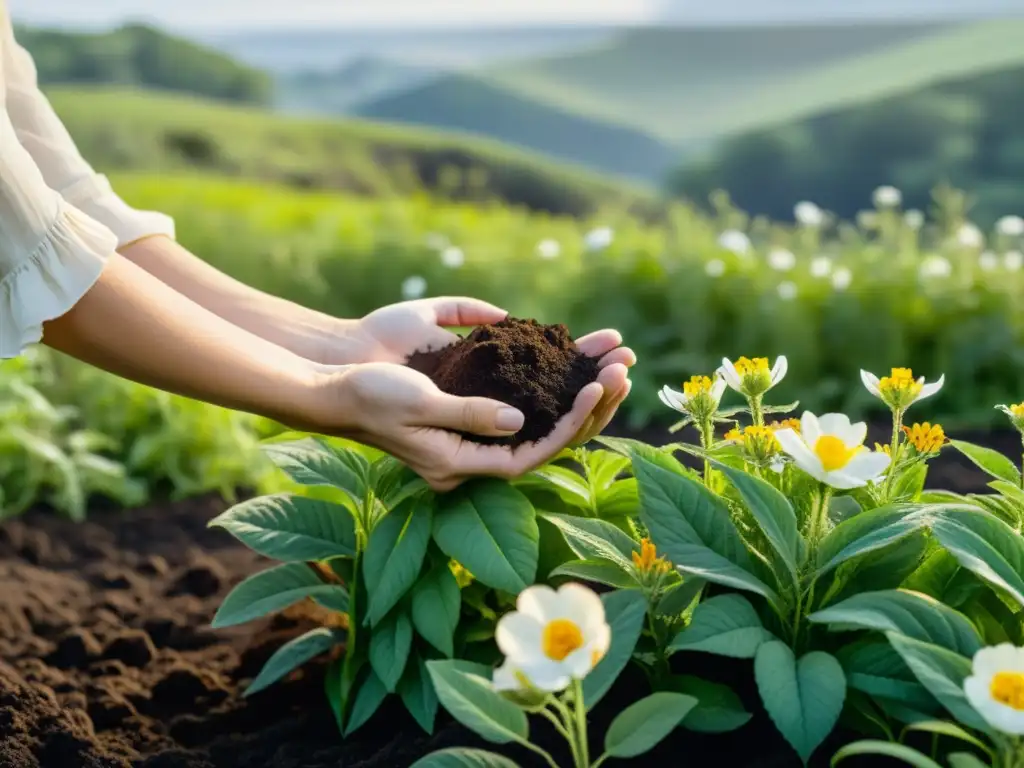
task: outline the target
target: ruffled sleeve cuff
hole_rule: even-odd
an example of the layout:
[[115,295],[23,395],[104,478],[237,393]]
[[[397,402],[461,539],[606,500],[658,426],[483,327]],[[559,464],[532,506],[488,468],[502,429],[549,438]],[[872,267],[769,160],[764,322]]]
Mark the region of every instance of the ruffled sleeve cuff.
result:
[[33,252],[0,281],[0,359],[18,357],[28,346],[42,340],[44,322],[55,319],[67,313],[98,280],[109,257],[118,248],[118,239],[112,231],[61,199],[57,208],[57,218]]
[[113,190],[106,175],[94,174],[83,178],[69,186],[60,190],[62,197],[70,204],[108,228],[117,238],[117,248],[147,237],[161,234],[173,240],[176,236],[174,219],[159,212],[136,210],[123,201]]

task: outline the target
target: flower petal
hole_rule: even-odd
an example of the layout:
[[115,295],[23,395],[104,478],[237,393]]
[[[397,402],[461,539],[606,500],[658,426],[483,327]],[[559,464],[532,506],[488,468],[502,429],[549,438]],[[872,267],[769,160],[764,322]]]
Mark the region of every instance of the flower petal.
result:
[[724,378],[720,375],[715,377],[713,385],[712,384],[711,396],[716,405],[720,402],[727,387],[727,384]]
[[880,380],[873,374],[862,369],[860,372],[862,382],[869,392],[874,396],[880,398],[882,397],[880,389]]
[[659,392],[659,398],[663,404],[675,410],[685,413],[686,397],[684,393],[673,390],[665,385]]
[[722,365],[718,370],[726,382],[729,387],[738,392],[742,392],[742,381],[735,367],[731,361],[723,357]]
[[494,671],[492,679],[492,688],[496,691],[519,691],[522,687],[521,683],[516,675],[517,669],[510,659],[506,659],[504,663]]
[[989,689],[991,684],[991,676],[986,676],[972,675],[965,679],[963,685],[965,696],[972,707],[980,713],[983,708],[992,702],[991,694]]
[[543,657],[542,641],[543,625],[535,617],[517,611],[513,611],[503,616],[498,622],[495,633],[495,639],[499,648],[504,655],[513,659],[518,663]]
[[585,642],[589,640],[588,630],[595,631],[605,623],[605,617],[604,606],[597,594],[588,588],[580,584],[570,582],[560,587],[557,594],[561,602],[561,616],[574,622],[584,634]]
[[822,478],[824,470],[820,460],[813,452],[802,437],[790,428],[776,431],[775,436],[784,452],[789,455],[800,469],[818,479]]
[[835,436],[842,440],[850,426],[850,419],[846,414],[840,413],[826,413],[818,417],[818,422],[821,434]]
[[883,452],[873,451],[863,451],[854,456],[846,466],[841,469],[842,473],[865,481],[872,480],[887,469],[891,462],[891,457]]
[[808,447],[814,446],[821,434],[821,429],[817,417],[809,411],[805,411],[801,418],[801,436]]
[[535,688],[550,692],[554,692],[562,690],[570,684],[571,678],[563,664],[559,662],[555,662],[545,658],[537,663],[526,666],[521,666],[520,670]]
[[517,610],[521,613],[532,617],[542,625],[554,618],[560,616],[561,603],[554,589],[546,585],[539,584],[528,587],[520,593],[517,599]]
[[938,381],[928,384],[924,384],[918,395],[914,401],[915,403],[925,398],[932,396],[941,390],[944,384],[944,375],[943,373]]
[[990,677],[1000,671],[1015,671],[1024,672],[1024,649],[1017,647],[1010,643],[1005,642],[1000,644],[983,648],[978,651],[972,659],[973,674]]
[[785,355],[780,355],[776,361],[771,372],[771,384],[774,386],[783,379],[788,371],[788,361]]

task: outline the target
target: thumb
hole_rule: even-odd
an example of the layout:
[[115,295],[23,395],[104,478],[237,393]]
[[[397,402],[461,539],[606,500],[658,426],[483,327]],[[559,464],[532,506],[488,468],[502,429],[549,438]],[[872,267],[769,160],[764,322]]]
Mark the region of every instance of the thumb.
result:
[[459,397],[442,393],[432,399],[426,410],[426,425],[462,432],[490,436],[501,436],[513,434],[521,429],[525,420],[522,412],[502,402],[480,397]]

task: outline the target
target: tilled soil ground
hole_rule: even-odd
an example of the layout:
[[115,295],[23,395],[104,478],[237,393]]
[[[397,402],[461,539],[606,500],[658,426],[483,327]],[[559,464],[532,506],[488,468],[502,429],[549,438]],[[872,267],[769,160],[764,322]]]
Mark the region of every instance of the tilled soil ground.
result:
[[[86,523],[75,524],[43,509],[0,525],[0,768],[268,768],[405,768],[427,752],[449,746],[485,746],[440,711],[434,736],[426,736],[399,706],[385,706],[371,722],[345,742],[340,739],[322,691],[323,663],[312,662],[290,679],[246,700],[240,694],[275,648],[314,625],[301,611],[215,633],[208,625],[222,598],[234,584],[269,563],[206,523],[227,506],[218,499],[201,499],[124,512],[97,509]],[[680,731],[655,751],[630,762],[674,765],[684,753],[689,764],[704,764],[702,757],[728,766],[797,766],[797,760],[761,715],[736,734],[712,737]],[[960,491],[984,490],[985,478],[962,462],[944,456],[933,469],[934,483]],[[626,674],[594,713],[595,750],[619,702],[642,695],[642,682]],[[735,682],[747,705],[758,711],[753,691],[743,689],[751,671],[735,661],[721,668],[717,659],[693,656],[688,671],[704,675],[714,666],[722,682]],[[983,441],[1012,455],[1020,443],[998,436]],[[540,738],[564,761],[566,756],[542,725],[532,723]],[[499,748],[526,768],[537,764],[527,752]]]

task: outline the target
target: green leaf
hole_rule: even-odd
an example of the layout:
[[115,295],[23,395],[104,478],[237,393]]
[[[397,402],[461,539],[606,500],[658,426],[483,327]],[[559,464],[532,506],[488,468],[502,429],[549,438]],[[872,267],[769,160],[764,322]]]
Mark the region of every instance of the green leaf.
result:
[[1024,540],[1010,526],[988,513],[967,507],[957,509],[950,507],[941,512],[932,523],[932,531],[942,546],[952,554],[960,564],[984,580],[1006,591],[1020,604],[1024,606]]
[[398,686],[397,691],[406,708],[421,727],[429,734],[433,732],[438,703],[438,697],[427,668],[427,664],[419,654],[414,652],[410,659],[408,667]]
[[753,715],[744,709],[742,702],[734,691],[724,685],[688,675],[672,676],[667,682],[668,687],[673,691],[695,697],[698,702],[696,707],[686,716],[683,725],[687,730],[706,733],[723,733],[737,729],[749,722]]
[[608,652],[584,680],[583,687],[584,699],[588,710],[595,706],[608,691],[631,658],[642,629],[647,609],[647,600],[640,590],[619,590],[601,595],[605,610],[606,620],[611,629],[611,640]]
[[636,454],[633,464],[638,483],[641,506],[641,518],[658,549],[679,569],[709,581],[759,594],[778,604],[778,595],[753,574],[750,557],[722,499],[709,492],[702,484],[686,476],[669,471]]
[[798,571],[802,557],[801,553],[805,545],[797,529],[797,521],[795,512],[786,497],[770,484],[742,470],[729,467],[715,462],[716,467],[727,476],[741,496],[751,514],[796,584],[798,579]]
[[617,479],[630,468],[630,458],[608,450],[588,450],[586,454],[586,473],[587,477],[594,487],[600,490],[604,490],[621,481]]
[[797,660],[789,647],[781,641],[774,640],[763,644],[758,648],[755,658],[755,677],[761,698],[769,715],[778,729],[806,764],[814,751],[832,731],[839,719],[846,696],[846,682],[842,668],[837,660],[829,654],[818,651],[811,652]]
[[655,615],[675,618],[688,609],[706,585],[703,580],[695,577],[689,577],[668,589],[659,600],[655,609]]
[[899,759],[916,768],[943,768],[940,764],[917,751],[907,746],[891,742],[876,740],[862,740],[847,745],[838,750],[833,757],[830,765],[834,766],[847,757],[874,755]]
[[1003,480],[1020,488],[1022,482],[1020,472],[1011,460],[994,450],[959,440],[951,440],[950,444],[959,451],[984,472],[997,479]]
[[911,505],[891,505],[864,512],[836,526],[822,541],[819,547],[817,559],[819,578],[843,563],[867,553],[881,549],[897,542],[926,526],[930,520],[929,512],[930,508]]
[[367,722],[379,708],[389,693],[383,683],[371,669],[355,696],[348,722],[344,731],[346,738]]
[[290,563],[277,566],[252,575],[236,586],[227,596],[219,608],[211,624],[214,629],[236,625],[276,612],[307,598],[332,595],[335,602],[347,599],[345,590],[341,585],[324,583],[309,566],[303,563]]
[[572,470],[552,464],[548,464],[535,470],[531,473],[532,477],[542,480],[545,485],[552,486],[567,503],[587,508],[591,505],[590,489],[585,479]]
[[363,561],[363,572],[369,592],[367,619],[374,627],[414,584],[420,572],[430,538],[432,511],[431,503],[422,497],[414,497],[404,502],[379,521],[369,537]]
[[330,628],[322,627],[313,629],[299,637],[293,639],[279,648],[267,661],[258,675],[246,689],[244,694],[245,698],[268,687],[310,660],[334,647],[344,639],[344,633]]
[[907,726],[903,731],[918,731],[956,739],[972,745],[984,751],[992,756],[989,747],[957,724],[945,721],[936,720],[914,723]]
[[458,722],[492,743],[502,744],[528,739],[528,724],[526,714],[517,706],[493,690],[488,680],[459,670],[453,661],[427,661],[427,669],[441,704]]
[[950,768],[990,768],[990,765],[983,762],[974,755],[969,753],[959,752],[961,753],[953,753],[947,756]]
[[906,590],[887,590],[862,593],[808,616],[808,620],[815,623],[844,625],[832,628],[840,630],[848,628],[881,631],[895,631],[912,638],[937,645],[967,656],[972,656],[983,644],[973,624],[964,616],[927,595]]
[[421,578],[413,589],[411,604],[412,621],[418,633],[444,655],[450,658],[454,653],[453,638],[459,619],[461,607],[461,592],[457,580],[445,562],[437,565]]
[[614,525],[599,519],[543,512],[539,515],[560,530],[569,546],[579,558],[587,560],[608,560],[628,570],[632,567],[632,553],[639,550],[639,544]]
[[900,473],[893,487],[893,498],[912,500],[919,498],[926,480],[928,469],[927,463],[920,463]]
[[688,626],[680,632],[668,647],[669,652],[684,651],[701,651],[736,658],[753,658],[761,644],[775,639],[774,635],[765,628],[751,603],[743,596],[732,594],[723,594],[707,599],[698,604]]
[[934,697],[918,682],[901,657],[888,642],[879,642],[872,639],[852,643],[840,649],[836,654],[846,674],[848,688],[869,694],[878,702],[886,700],[927,712],[938,711]]
[[406,666],[412,644],[412,625],[405,610],[397,609],[389,613],[377,626],[372,629],[369,646],[369,659],[371,667],[388,692],[394,692]]
[[328,486],[340,489],[356,503],[362,503],[366,492],[366,483],[369,473],[369,462],[357,452],[334,447],[320,438],[307,438],[298,441],[265,443],[262,447],[264,453],[295,482],[309,486]]
[[329,663],[325,673],[324,682],[324,692],[335,719],[339,734],[344,735],[345,731],[343,725],[343,712],[344,704],[342,700],[342,670],[344,658],[335,658]]
[[638,488],[635,478],[632,477],[617,481],[607,488],[599,492],[596,506],[599,517],[609,520],[631,518],[637,513],[639,505]]
[[255,552],[283,562],[300,562],[322,560],[342,556],[354,556],[356,544],[354,522],[348,510],[336,504],[291,494],[278,494],[255,498],[232,507],[211,521],[207,527],[222,527]]
[[371,483],[378,500],[386,510],[391,510],[407,499],[428,488],[427,482],[410,468],[390,455],[378,459],[371,465],[370,472]]
[[636,588],[640,585],[631,575],[618,566],[605,561],[597,560],[577,560],[564,563],[555,569],[549,574],[549,578],[560,576],[565,576],[584,580],[624,589]]
[[520,768],[517,763],[499,754],[479,749],[457,748],[449,748],[429,754],[416,762],[409,768]]
[[655,746],[680,724],[687,715],[697,704],[697,698],[674,692],[657,692],[630,705],[613,720],[605,736],[605,751],[610,757],[629,758],[645,753]]
[[961,723],[969,727],[984,731],[988,731],[988,726],[967,701],[963,689],[963,681],[971,672],[972,667],[969,659],[943,648],[907,637],[895,632],[887,632],[886,636],[920,683]]
[[433,537],[442,551],[468,569],[477,580],[490,587],[516,594],[535,581],[539,550],[539,534],[535,511],[526,496],[509,484],[493,479],[471,481],[452,492],[439,497],[434,520]]

